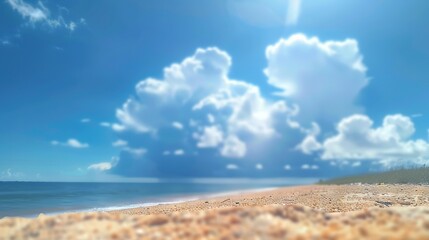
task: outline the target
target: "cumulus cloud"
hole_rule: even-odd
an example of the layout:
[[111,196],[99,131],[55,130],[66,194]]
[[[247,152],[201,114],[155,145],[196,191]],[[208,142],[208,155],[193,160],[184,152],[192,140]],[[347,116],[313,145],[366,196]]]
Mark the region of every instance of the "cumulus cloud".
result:
[[74,148],[80,149],[84,148],[88,148],[89,146],[89,144],[87,143],[83,143],[76,139],[72,138],[70,138],[65,142],[61,142],[54,140],[55,141],[51,141],[51,144],[55,146],[62,146]]
[[224,143],[224,145],[221,151],[221,155],[225,157],[232,158],[242,158],[246,153],[247,148],[245,143],[235,136],[232,135],[227,137]]
[[33,5],[26,2],[22,0],[6,0],[12,9],[16,11],[25,19],[32,25],[39,23],[45,24],[47,26],[51,28],[61,28],[59,27],[65,28],[71,31],[73,31],[76,29],[77,25],[74,21],[66,22],[60,14],[57,18],[53,18],[49,9],[40,1],[38,1],[37,5]]
[[302,34],[296,34],[286,39],[281,39],[276,43],[267,47],[266,52],[266,57],[268,61],[268,66],[264,71],[268,79],[268,83],[283,90],[277,94],[287,97],[298,105],[300,109],[299,119],[309,121],[336,121],[342,117],[361,111],[359,107],[355,105],[355,100],[361,90],[367,85],[368,81],[366,74],[366,68],[356,40],[352,39],[348,39],[341,41],[322,41],[316,37],[308,37]]
[[[129,146],[136,146],[143,147],[148,150],[139,163],[122,150],[118,164],[111,172],[122,174],[129,174],[131,165],[141,164],[141,168],[164,173],[176,171],[175,174],[180,171],[187,172],[182,168],[194,169],[198,164],[205,164],[204,168],[212,167],[225,169],[225,159],[233,159],[248,158],[249,145],[255,153],[253,157],[260,157],[264,148],[269,142],[281,137],[281,131],[288,128],[286,120],[297,114],[298,110],[296,106],[291,106],[281,99],[269,100],[262,95],[258,86],[243,81],[232,79],[227,75],[232,64],[232,59],[226,52],[214,47],[202,49],[197,49],[195,53],[178,63],[174,63],[164,69],[163,79],[148,78],[137,83],[135,89],[136,93],[126,100],[122,107],[116,110],[116,115],[118,122],[112,124],[113,128],[121,138],[128,142]],[[186,153],[186,158],[175,158],[174,155]],[[132,174],[146,174],[135,170]],[[173,169],[174,164],[180,165]],[[200,159],[207,161],[199,163]],[[204,170],[197,173],[203,174]]]
[[322,147],[322,146],[316,139],[314,135],[309,135],[305,137],[305,138],[297,147],[297,149],[301,150],[304,154],[311,154],[316,151],[320,150]]
[[[165,131],[167,124],[181,130],[184,122],[190,122],[189,126],[195,141],[195,146],[202,148],[213,148],[218,147],[221,154],[226,157],[245,157],[246,149],[245,143],[239,138],[240,134],[264,135],[269,136],[275,134],[274,124],[276,114],[287,114],[293,110],[283,101],[269,102],[262,97],[258,87],[245,82],[229,79],[227,75],[232,61],[227,53],[216,48],[209,48],[205,49],[198,49],[193,56],[186,58],[180,63],[173,64],[164,69],[164,80],[149,78],[140,82],[136,86],[136,95],[128,99],[121,108],[116,110],[118,132],[130,132],[145,133],[158,136],[160,131]],[[216,121],[218,125],[211,125]]]
[[367,115],[353,115],[343,119],[339,123],[337,127],[337,134],[327,139],[323,143],[323,148],[322,159],[329,160],[375,160],[387,165],[402,165],[411,163],[420,164],[428,163],[429,157],[429,143],[423,139],[412,140],[411,138],[415,131],[414,124],[409,117],[398,114],[393,115],[387,115],[384,119],[382,125],[378,127],[374,127],[374,123]]
[[263,170],[263,168],[264,168],[262,164],[259,163],[255,165],[255,168],[258,170]]
[[[240,80],[230,78],[229,71],[232,65],[232,58],[225,52],[215,47],[197,49],[194,54],[164,68],[162,78],[146,78],[136,84],[134,93],[116,111],[117,122],[111,125],[119,139],[126,141],[128,148],[146,150],[140,155],[134,154],[126,148],[122,148],[118,162],[108,171],[124,176],[169,177],[246,176],[253,174],[260,176],[284,176],[286,170],[292,170],[291,165],[301,166],[302,169],[314,170],[318,169],[315,158],[329,159],[333,163],[341,155],[336,151],[328,151],[329,141],[334,124],[351,113],[358,113],[362,110],[354,102],[360,90],[367,84],[366,70],[356,41],[352,39],[341,41],[323,41],[297,34],[267,47],[268,66],[265,70],[269,83],[279,89],[282,94],[265,96],[256,85]],[[231,172],[228,164],[236,165],[239,160],[240,171]],[[258,163],[265,171],[254,171]],[[401,136],[406,135],[406,131],[401,131]],[[304,175],[312,172],[299,172]]]
[[199,140],[198,141],[197,146],[200,148],[210,148],[217,147],[223,140],[223,133],[219,128],[218,126],[209,126],[204,128],[203,132],[200,136],[197,132],[194,137]]

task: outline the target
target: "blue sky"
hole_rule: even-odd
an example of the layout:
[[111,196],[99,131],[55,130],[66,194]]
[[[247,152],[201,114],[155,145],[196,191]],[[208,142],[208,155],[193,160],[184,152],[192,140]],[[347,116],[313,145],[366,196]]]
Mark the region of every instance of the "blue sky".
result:
[[138,1],[55,1],[5,0],[0,3],[0,170],[0,180],[77,181],[119,181],[132,179],[218,177],[311,177],[322,178],[391,168],[426,164],[429,158],[428,125],[429,54],[428,3],[421,1],[328,0],[324,1],[289,0],[253,1],[228,0]]

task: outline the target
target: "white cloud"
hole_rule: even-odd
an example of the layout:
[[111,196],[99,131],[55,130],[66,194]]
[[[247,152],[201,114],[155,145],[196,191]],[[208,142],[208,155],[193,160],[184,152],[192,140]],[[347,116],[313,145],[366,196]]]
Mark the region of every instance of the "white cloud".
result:
[[28,18],[30,22],[46,21],[48,19],[49,11],[44,6],[42,2],[39,2],[39,7],[34,7],[31,5],[27,3],[22,0],[6,0],[7,3],[15,10],[21,14],[23,18]]
[[182,130],[183,128],[183,124],[182,124],[179,122],[173,122],[172,125],[173,127],[179,130]]
[[387,165],[408,164],[412,163],[417,164],[427,163],[429,159],[429,142],[420,139],[414,140],[410,139],[415,131],[414,125],[409,117],[398,114],[394,115],[387,115],[384,119],[380,127],[374,128],[373,122],[368,116],[362,115],[355,115],[342,119],[337,127],[338,134],[325,140],[323,144],[323,148],[322,159],[331,160],[375,160]]
[[110,170],[112,167],[112,163],[110,162],[103,162],[99,163],[93,164],[87,167],[88,170],[105,171]]
[[313,153],[314,152],[319,150],[322,149],[322,145],[317,141],[314,135],[309,135],[304,138],[304,139],[297,147],[297,149],[301,150],[303,153],[308,155]]
[[101,121],[100,126],[109,128],[110,126],[111,128],[111,123],[107,122],[102,122]]
[[284,165],[284,169],[287,170],[291,170],[292,169],[290,165]]
[[268,61],[268,66],[264,71],[268,78],[268,82],[272,85],[282,90],[279,94],[290,99],[299,106],[300,110],[299,119],[309,121],[327,120],[332,121],[336,121],[342,117],[361,111],[359,107],[354,104],[356,98],[361,90],[367,85],[368,81],[362,55],[359,50],[357,41],[353,39],[347,39],[343,41],[329,41],[323,42],[316,37],[308,37],[302,34],[295,34],[286,39],[279,40],[276,44],[268,46],[266,50],[266,57]]
[[87,118],[83,118],[82,120],[81,118],[81,123],[87,123],[91,122],[91,119]]
[[318,167],[320,166],[316,165],[303,164],[301,167],[301,169],[306,170],[316,170],[320,168]]
[[80,142],[76,139],[70,139],[67,141],[67,145],[74,148],[85,148],[89,147],[89,144],[85,143],[82,143]]
[[[293,129],[299,130],[302,133],[307,135],[308,136],[318,136],[321,131],[320,127],[316,122],[312,122],[310,128],[306,128],[301,125],[300,123],[289,118],[286,121],[289,127]],[[298,114],[299,110],[298,108],[297,110],[295,110],[292,116],[296,116]]]
[[[127,129],[143,133],[152,132],[165,125],[170,116],[166,117],[173,109],[183,109],[183,103],[195,102],[190,114],[198,114],[198,112],[213,109],[218,112],[231,112],[226,118],[229,132],[246,131],[255,134],[262,134],[269,135],[275,132],[272,127],[273,121],[273,115],[290,111],[283,100],[271,104],[262,97],[258,87],[241,81],[229,80],[226,75],[231,64],[231,59],[228,54],[216,48],[208,48],[206,49],[198,49],[194,55],[183,60],[180,64],[173,64],[164,70],[164,80],[158,80],[149,78],[138,83],[136,87],[137,96],[129,99],[124,103],[122,108],[117,110],[116,114],[122,131]],[[213,111],[208,121],[214,121],[215,116]],[[155,104],[145,104],[149,101]]]
[[228,81],[227,87],[220,90],[220,91],[206,97],[194,106],[194,110],[203,110],[206,108],[214,108],[220,111],[230,110],[230,114],[227,120],[228,128],[231,133],[244,132],[250,133],[256,135],[262,135],[269,136],[276,133],[275,129],[273,128],[274,116],[282,113],[285,114],[291,114],[295,110],[288,107],[284,101],[279,101],[272,103],[270,103],[262,97],[258,87],[244,82],[236,81]]
[[[274,126],[277,122],[285,122],[279,116],[284,116],[296,114],[296,108],[291,108],[283,101],[269,102],[262,96],[257,86],[241,81],[229,79],[227,74],[232,63],[230,56],[226,52],[213,48],[199,49],[190,57],[185,58],[182,62],[173,64],[164,69],[164,76],[162,80],[148,78],[136,84],[136,95],[129,98],[116,113],[118,121],[112,128],[119,132],[134,132],[140,134],[149,134],[158,139],[164,137],[158,135],[159,130],[172,125],[177,128],[183,128],[183,122],[189,122],[189,130],[193,132],[194,146],[202,148],[218,148],[222,156],[235,158],[244,157],[246,150],[245,139],[238,139],[240,135],[262,136],[265,138],[275,136],[276,132]],[[207,123],[212,124],[216,121],[216,126],[203,126]]]
[[264,168],[262,164],[259,163],[255,165],[255,168],[258,170],[263,170],[263,168]]
[[300,13],[301,4],[301,0],[289,0],[288,8],[287,12],[286,25],[295,25],[298,21]]
[[[271,157],[265,161],[278,161],[280,168],[284,163],[279,160],[289,153],[295,147],[307,154],[324,151],[324,145],[318,141],[322,126],[326,128],[350,113],[358,112],[362,109],[354,103],[359,92],[367,83],[366,70],[356,41],[352,39],[322,42],[317,37],[309,38],[301,34],[297,34],[267,47],[266,54],[268,65],[265,70],[269,83],[282,91],[282,95],[264,97],[258,86],[239,80],[230,79],[228,75],[232,62],[231,58],[226,52],[214,47],[199,49],[192,55],[165,68],[161,79],[147,78],[136,84],[135,91],[116,112],[117,122],[111,125],[120,137],[134,146],[143,146],[151,151],[137,164],[124,158],[121,170],[128,166],[137,165],[141,167],[148,165],[162,172],[164,162],[156,160],[161,156],[185,153],[180,149],[174,151],[172,147],[185,147],[191,158],[197,150],[199,156],[214,161],[225,158],[248,158],[253,161],[265,155]],[[317,169],[318,165],[308,165],[309,169]],[[171,126],[183,130],[177,132]],[[264,162],[265,167],[272,166]],[[299,144],[304,134],[304,140]],[[310,156],[304,158],[309,161]],[[287,104],[286,99],[292,103]],[[127,173],[132,171],[123,170]]]
[[238,166],[234,164],[227,164],[226,167],[226,169],[231,170],[237,170],[238,168]]
[[221,150],[221,155],[225,157],[232,158],[241,158],[245,156],[247,149],[246,144],[239,139],[238,137],[234,136],[228,136],[224,142],[224,146]]
[[[126,129],[144,133],[154,131],[165,124],[172,117],[171,110],[184,108],[182,104],[196,99],[200,99],[217,90],[227,82],[226,74],[231,63],[230,57],[224,52],[216,48],[208,48],[206,49],[198,49],[194,55],[185,59],[180,63],[173,64],[164,70],[164,79],[160,80],[149,78],[140,82],[136,86],[136,90],[137,96],[129,99],[124,103],[122,108],[116,111],[116,115],[122,126]],[[147,100],[155,104],[146,104]],[[179,118],[173,121],[181,121]]]
[[298,122],[292,121],[288,119],[287,121],[289,126],[294,129],[298,129],[302,133],[307,135],[303,140],[301,143],[296,146],[296,149],[299,150],[305,154],[309,155],[321,149],[322,145],[317,141],[316,137],[320,134],[321,130],[318,124],[312,121],[311,128],[305,128],[301,126]]
[[174,155],[180,156],[178,155],[184,155],[185,151],[184,153],[184,150],[180,149],[178,149],[174,151]]
[[54,140],[55,141],[51,141],[51,144],[55,146],[64,146],[74,148],[88,148],[89,146],[89,144],[85,143],[83,143],[77,140],[77,139],[72,138],[70,139],[69,139],[65,142],[61,142]]
[[66,24],[66,28],[67,28],[72,31],[74,31],[76,29],[77,25],[76,23],[72,22],[70,22],[67,26]]
[[128,145],[128,142],[124,140],[120,139],[119,139],[111,144],[113,145],[111,146],[118,147],[123,147]]
[[205,127],[202,134],[201,135],[197,134],[195,136],[198,141],[197,146],[200,148],[210,148],[217,147],[223,140],[223,133],[219,128],[218,126],[208,126],[210,127]]
[[208,120],[210,124],[213,124],[215,122],[215,118],[212,114],[208,114],[207,117]]
[[122,132],[126,130],[125,126],[120,124],[115,123],[113,124],[112,125],[112,129],[117,132]]
[[57,18],[52,18],[50,10],[40,1],[38,1],[37,5],[33,5],[26,2],[22,0],[5,0],[11,6],[13,10],[17,11],[24,19],[28,20],[29,23],[33,25],[37,23],[42,23],[52,28],[57,28],[62,27],[72,31],[76,30],[77,25],[74,21],[66,22],[62,16],[58,16]]

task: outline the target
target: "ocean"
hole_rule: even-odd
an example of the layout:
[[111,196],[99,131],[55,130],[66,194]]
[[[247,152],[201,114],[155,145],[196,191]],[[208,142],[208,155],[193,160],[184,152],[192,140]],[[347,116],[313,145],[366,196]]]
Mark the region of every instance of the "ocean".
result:
[[36,182],[0,182],[0,218],[8,216],[35,217],[41,213],[46,214],[55,214],[67,212],[88,211],[102,211],[149,206],[165,203],[173,203],[199,199],[204,197],[217,196],[224,194],[243,192],[253,190],[291,186],[300,184],[311,183],[313,180],[305,180],[302,182],[288,180],[284,181],[259,181],[250,180],[235,182],[237,181],[188,182],[175,183],[171,182],[139,183],[82,183]]

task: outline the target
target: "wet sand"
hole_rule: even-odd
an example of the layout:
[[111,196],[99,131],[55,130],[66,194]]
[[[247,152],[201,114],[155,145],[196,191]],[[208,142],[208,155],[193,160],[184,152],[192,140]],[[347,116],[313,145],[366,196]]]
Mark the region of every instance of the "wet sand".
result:
[[14,218],[5,218],[0,220],[0,239],[165,239],[328,239],[429,239],[429,185],[352,185],[330,186],[311,186],[291,187],[262,192],[247,193],[188,202],[100,213],[85,213],[63,214],[55,216],[40,216],[34,219]]

